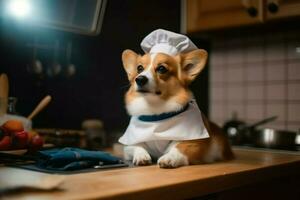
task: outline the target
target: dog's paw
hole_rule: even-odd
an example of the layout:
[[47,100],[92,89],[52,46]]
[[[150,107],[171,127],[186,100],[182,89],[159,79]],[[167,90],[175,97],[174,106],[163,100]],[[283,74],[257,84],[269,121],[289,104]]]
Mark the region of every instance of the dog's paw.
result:
[[182,166],[188,165],[188,161],[187,157],[180,152],[176,149],[172,149],[171,151],[159,158],[157,162],[159,166],[159,167],[164,168],[176,168]]
[[147,151],[142,148],[139,148],[135,150],[133,158],[133,164],[136,165],[140,166],[149,165],[152,163],[151,157]]

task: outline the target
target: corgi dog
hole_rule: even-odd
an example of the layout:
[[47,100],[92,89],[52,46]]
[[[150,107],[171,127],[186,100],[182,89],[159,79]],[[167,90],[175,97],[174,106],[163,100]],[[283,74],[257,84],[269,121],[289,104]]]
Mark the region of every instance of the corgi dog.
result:
[[[125,145],[124,150],[124,156],[126,160],[131,160],[136,165],[147,165],[157,161],[158,166],[162,168],[176,168],[182,166],[213,162],[232,159],[234,156],[228,141],[220,128],[215,124],[209,121],[200,111],[188,86],[204,68],[207,60],[207,52],[202,49],[197,49],[186,53],[180,53],[174,56],[162,53],[148,53],[140,55],[131,50],[125,50],[122,54],[122,61],[130,83],[130,87],[125,96],[125,102],[127,111],[132,117],[126,132],[119,141]],[[198,132],[202,132],[200,137],[196,136]],[[198,128],[199,123],[202,127]]]

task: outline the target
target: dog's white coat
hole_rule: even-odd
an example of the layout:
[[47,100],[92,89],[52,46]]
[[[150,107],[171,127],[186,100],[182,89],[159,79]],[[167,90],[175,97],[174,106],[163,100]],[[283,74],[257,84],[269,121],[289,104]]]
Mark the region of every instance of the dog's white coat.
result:
[[132,159],[134,164],[136,165],[149,164],[151,163],[151,157],[147,151],[144,148],[137,146],[135,148],[134,146],[133,153],[133,159]]
[[[171,142],[173,143],[168,143],[168,146],[165,151],[163,155],[157,160],[157,164],[161,167],[169,168],[170,167],[174,167],[184,166],[189,164],[187,156],[186,156],[179,151],[175,146],[179,143],[177,142]],[[144,147],[146,146],[142,145],[137,145],[135,146],[125,146],[124,151],[126,161],[127,160],[132,160],[132,162],[136,165],[140,165],[151,164],[152,160],[150,155]]]
[[138,97],[136,98],[127,105],[126,106],[128,112],[131,116],[144,115],[151,115],[164,113],[181,110],[183,107],[182,105],[176,102],[172,99],[166,101],[164,100],[159,99],[156,94],[145,94],[144,97]]
[[167,153],[160,157],[157,162],[159,166],[164,168],[168,168],[172,167],[173,168],[181,166],[185,166],[189,164],[187,156],[181,153],[176,147],[177,143],[176,143],[171,146],[170,150],[167,151]]

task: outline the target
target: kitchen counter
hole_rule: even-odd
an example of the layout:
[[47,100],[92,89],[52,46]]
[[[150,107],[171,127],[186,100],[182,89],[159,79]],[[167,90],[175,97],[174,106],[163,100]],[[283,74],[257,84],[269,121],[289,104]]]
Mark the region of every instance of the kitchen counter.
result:
[[[59,190],[49,191],[25,191],[2,196],[3,199],[34,199],[43,200],[64,199],[68,200],[77,199],[178,199],[198,197],[205,195],[213,194],[240,187],[270,180],[282,177],[292,177],[299,176],[300,172],[300,155],[277,152],[264,151],[239,148],[234,148],[236,159],[232,161],[209,164],[182,167],[175,169],[159,169],[156,165],[132,168],[122,168],[104,171],[71,175],[67,175],[65,180]],[[40,173],[28,171],[26,173],[38,174]]]

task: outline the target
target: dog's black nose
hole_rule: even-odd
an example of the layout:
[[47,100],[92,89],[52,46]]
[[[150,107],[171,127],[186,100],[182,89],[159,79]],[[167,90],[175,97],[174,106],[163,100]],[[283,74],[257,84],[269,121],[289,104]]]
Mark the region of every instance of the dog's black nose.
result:
[[138,86],[143,86],[148,82],[148,78],[145,76],[141,75],[137,77],[136,78],[135,80]]

